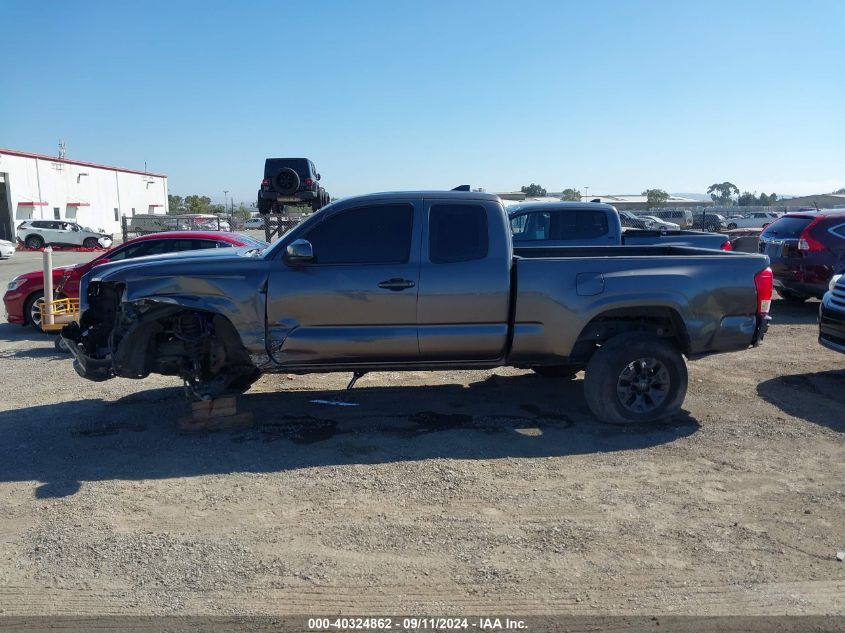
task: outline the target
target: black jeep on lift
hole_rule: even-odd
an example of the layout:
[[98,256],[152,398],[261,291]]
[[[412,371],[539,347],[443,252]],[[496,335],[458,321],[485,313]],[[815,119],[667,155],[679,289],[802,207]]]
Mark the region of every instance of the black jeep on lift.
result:
[[265,162],[264,175],[258,194],[257,206],[260,214],[280,213],[285,205],[309,204],[314,212],[331,202],[327,191],[319,185],[321,177],[312,161],[306,158],[267,158]]

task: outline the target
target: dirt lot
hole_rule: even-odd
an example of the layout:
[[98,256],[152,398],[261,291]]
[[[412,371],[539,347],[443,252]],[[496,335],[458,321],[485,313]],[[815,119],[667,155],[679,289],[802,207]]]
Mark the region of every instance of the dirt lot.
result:
[[[530,614],[534,613],[845,614],[845,564],[834,559],[845,544],[845,358],[816,345],[815,303],[792,307],[776,300],[771,332],[759,349],[692,362],[686,412],[666,424],[622,429],[598,424],[586,410],[580,380],[563,382],[513,370],[367,375],[352,392],[342,392],[349,375],[268,376],[241,399],[259,422],[253,431],[195,436],[177,434],[174,422],[188,411],[177,379],[82,381],[44,335],[3,322],[0,334],[0,614],[313,613]],[[0,284],[39,265],[38,254],[20,254],[0,264]],[[339,407],[310,403],[315,399],[342,400],[359,406]],[[59,263],[91,256],[58,253]]]

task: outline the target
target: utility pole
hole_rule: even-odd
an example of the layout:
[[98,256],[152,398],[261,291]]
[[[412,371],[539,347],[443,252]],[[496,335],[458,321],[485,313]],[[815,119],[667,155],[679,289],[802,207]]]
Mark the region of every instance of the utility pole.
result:
[[589,197],[588,193],[589,189],[589,185],[584,187],[585,191],[585,202],[588,201],[589,201]]
[[228,207],[228,190],[224,190],[224,213]]

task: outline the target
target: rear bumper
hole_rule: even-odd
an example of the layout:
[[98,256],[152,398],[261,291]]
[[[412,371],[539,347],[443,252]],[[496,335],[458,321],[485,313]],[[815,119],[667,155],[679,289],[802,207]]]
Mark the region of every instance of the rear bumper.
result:
[[805,295],[813,297],[821,298],[827,290],[827,285],[823,284],[809,283],[791,278],[775,275],[773,281],[775,290],[782,288],[793,293],[801,295]]
[[272,203],[297,202],[310,201],[317,198],[317,191],[305,190],[303,191],[298,191],[292,194],[279,194],[278,192],[270,191],[259,191],[258,196],[259,200]]
[[829,292],[824,298],[823,302],[820,307],[819,318],[819,343],[823,346],[835,351],[845,354],[845,310],[839,309],[832,305],[831,295]]

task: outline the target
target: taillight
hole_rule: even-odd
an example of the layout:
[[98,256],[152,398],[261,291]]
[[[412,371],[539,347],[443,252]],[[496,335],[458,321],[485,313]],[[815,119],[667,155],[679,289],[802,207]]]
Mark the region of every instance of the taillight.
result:
[[264,188],[269,187],[270,183],[269,178],[264,178],[261,183],[261,187]]
[[720,249],[724,251],[730,251],[732,250],[732,246],[730,240],[726,240],[722,245]]
[[307,187],[311,187],[313,184],[313,179],[309,177],[308,176],[305,180],[305,186]]
[[798,250],[803,251],[820,251],[824,250],[824,245],[810,234],[810,230],[824,218],[820,217],[817,217],[810,222],[803,230],[799,237],[798,244]]
[[771,268],[767,268],[757,273],[754,278],[757,296],[757,314],[764,315],[769,312],[770,308],[773,289],[773,276]]

